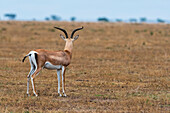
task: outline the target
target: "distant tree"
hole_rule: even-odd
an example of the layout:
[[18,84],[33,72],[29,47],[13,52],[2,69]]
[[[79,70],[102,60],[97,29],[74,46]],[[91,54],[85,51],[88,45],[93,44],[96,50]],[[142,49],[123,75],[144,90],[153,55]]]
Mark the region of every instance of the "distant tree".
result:
[[100,17],[99,16],[98,21],[109,22],[109,19],[105,17]]
[[16,14],[8,13],[10,14],[5,14],[4,16],[9,18],[10,20],[14,20],[16,18]]
[[116,19],[116,22],[122,22],[122,19]]
[[61,17],[55,15],[51,15],[51,19],[55,21],[60,21],[61,19]]
[[162,23],[166,22],[162,19],[158,18],[157,21],[157,22]]
[[33,18],[32,21],[36,21],[36,18]]
[[137,21],[137,19],[133,18],[132,18],[128,20],[132,23],[136,23]]
[[70,19],[71,21],[75,21],[76,19],[76,17],[71,17]]
[[141,17],[140,20],[140,22],[146,22],[148,20],[144,17]]
[[45,17],[45,20],[48,21],[51,19],[49,17]]

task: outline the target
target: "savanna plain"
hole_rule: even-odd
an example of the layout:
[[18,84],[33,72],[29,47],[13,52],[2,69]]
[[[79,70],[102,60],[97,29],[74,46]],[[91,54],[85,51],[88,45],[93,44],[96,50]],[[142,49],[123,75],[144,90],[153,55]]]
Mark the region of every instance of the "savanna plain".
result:
[[[170,24],[143,24],[133,23],[129,24],[123,23],[96,23],[74,22],[33,22],[11,21],[0,21],[0,112],[13,113],[23,112],[27,113],[38,112],[116,112],[123,112],[144,113],[148,112],[153,113],[166,113],[170,112]],[[22,59],[30,50],[39,49],[45,49],[54,51],[59,50],[63,50],[65,43],[59,36],[62,32],[52,27],[57,26],[66,29],[70,35],[73,29],[84,26],[84,29],[76,32],[76,35],[80,35],[79,39],[75,41],[73,51],[71,64],[67,67],[66,74],[66,91],[67,97],[59,97],[57,91],[57,74],[55,70],[49,70],[43,69],[39,75],[35,79],[36,90],[39,96],[35,97],[32,92],[32,88],[30,83],[30,92],[31,96],[28,97],[26,93],[27,87],[27,76],[30,70],[30,66],[28,58],[22,64]]]

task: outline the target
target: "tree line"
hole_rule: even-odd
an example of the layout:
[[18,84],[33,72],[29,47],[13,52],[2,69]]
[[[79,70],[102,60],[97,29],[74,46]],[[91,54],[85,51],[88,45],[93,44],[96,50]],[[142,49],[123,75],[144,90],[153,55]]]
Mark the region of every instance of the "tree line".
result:
[[[128,22],[133,23],[141,22],[142,23],[148,22],[147,18],[146,17],[142,17],[138,19],[134,18],[130,18],[128,21]],[[45,17],[44,20],[47,21],[52,21],[50,20],[55,21],[61,21],[62,20],[60,16],[54,15],[49,16],[51,17]],[[17,16],[16,14],[12,13],[6,13],[8,14],[4,14],[4,17],[8,18],[10,20],[15,20]],[[100,17],[96,19],[98,20],[96,21],[103,22],[112,22],[109,18],[105,17]],[[156,21],[159,23],[165,23],[165,20],[164,20],[160,18],[159,17]],[[124,20],[120,18],[118,18],[114,20],[116,21],[114,22],[124,22]],[[70,21],[76,21],[77,18],[73,16],[73,17],[70,18]],[[37,19],[32,19],[35,20]]]

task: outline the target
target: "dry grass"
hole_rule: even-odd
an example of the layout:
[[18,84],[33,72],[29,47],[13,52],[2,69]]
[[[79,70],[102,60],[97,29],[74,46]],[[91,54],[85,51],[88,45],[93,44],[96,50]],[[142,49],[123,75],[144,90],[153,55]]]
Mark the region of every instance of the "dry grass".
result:
[[[18,22],[12,21],[2,22],[1,20],[0,25],[0,103],[0,112],[82,112],[155,112],[170,112],[170,56],[170,25],[160,24],[148,24],[98,23],[50,22]],[[22,58],[31,50],[40,48],[50,50],[62,50],[64,47],[64,41],[59,37],[60,31],[53,29],[53,26],[58,26],[64,28],[66,28],[69,33],[75,28],[84,26],[84,30],[77,32],[80,36],[78,40],[75,42],[74,47],[72,62],[69,66],[66,72],[66,90],[68,97],[58,97],[57,92],[57,86],[56,71],[43,70],[36,78],[35,82],[39,96],[38,98],[32,95],[27,98],[26,91],[26,84],[27,80],[26,75],[28,74],[30,67],[28,60],[24,63],[21,62]],[[31,87],[30,93],[32,93],[32,89]]]

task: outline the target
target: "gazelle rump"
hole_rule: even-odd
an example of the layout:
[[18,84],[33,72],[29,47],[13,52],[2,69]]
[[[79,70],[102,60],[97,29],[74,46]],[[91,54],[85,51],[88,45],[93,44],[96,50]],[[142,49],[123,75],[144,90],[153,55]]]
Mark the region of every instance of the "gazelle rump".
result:
[[73,42],[78,39],[79,35],[77,35],[73,38],[74,33],[79,30],[84,29],[82,28],[84,27],[73,30],[73,31],[70,37],[68,37],[67,31],[63,29],[58,27],[53,27],[62,31],[63,31],[66,37],[60,34],[60,37],[66,42],[65,47],[63,51],[50,51],[42,49],[38,49],[31,51],[23,58],[22,62],[24,62],[25,58],[29,56],[29,59],[31,67],[29,74],[27,76],[27,94],[29,97],[29,85],[31,79],[31,81],[33,90],[33,94],[34,92],[35,96],[38,96],[35,89],[35,85],[34,82],[35,78],[43,68],[54,70],[54,69],[57,70],[58,84],[58,92],[59,96],[62,96],[62,94],[60,92],[60,80],[61,82],[60,76],[60,72],[62,76],[62,86],[63,96],[67,96],[66,95],[65,90],[65,75],[66,67],[71,63],[72,53],[73,46]]

